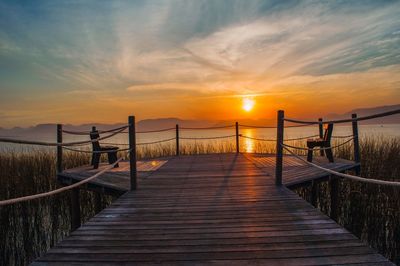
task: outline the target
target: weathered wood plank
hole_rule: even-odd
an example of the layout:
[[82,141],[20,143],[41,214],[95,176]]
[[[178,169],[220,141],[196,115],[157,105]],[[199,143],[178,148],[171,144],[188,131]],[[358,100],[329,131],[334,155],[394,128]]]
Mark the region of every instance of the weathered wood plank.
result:
[[[151,187],[175,188],[184,186],[184,180],[189,180],[200,187],[202,181],[206,185],[215,185],[213,178],[223,177],[227,177],[241,181],[242,177],[259,177],[258,183],[262,184],[263,181],[269,184],[274,184],[274,181],[270,177],[274,175],[275,163],[275,157],[271,154],[247,154],[243,155],[231,154],[214,154],[212,155],[180,156],[181,157],[167,157],[155,160],[147,160],[138,162],[138,176],[139,180],[150,178],[156,178],[160,181],[147,184],[141,184]],[[285,155],[283,159],[283,183],[287,186],[294,186],[309,181],[328,177],[329,175],[322,171],[308,166],[292,156]],[[129,163],[126,161],[120,163],[120,167],[113,169],[106,175],[100,177],[89,184],[87,188],[95,191],[116,194],[125,192],[129,190]],[[65,184],[69,184],[75,181],[79,181],[90,176],[97,171],[88,166],[83,166],[76,168],[67,170],[59,174],[59,180]],[[340,171],[344,171],[350,169],[355,169],[357,165],[350,161],[336,158],[335,163],[328,163],[325,157],[314,157],[314,162],[333,170]],[[106,164],[100,164],[100,170],[108,165]],[[182,181],[179,184],[170,180]],[[243,161],[243,156],[247,159]],[[153,174],[158,172],[158,176]]]
[[[108,208],[103,210],[38,260],[32,265],[62,265],[67,264],[90,265],[122,265],[127,264],[160,265],[266,265],[307,265],[352,264],[391,265],[386,259],[372,250],[354,236],[285,187],[275,186],[273,177],[275,158],[268,156],[233,154],[216,154],[196,156],[178,156],[170,159],[160,168],[150,173],[139,175],[138,190],[125,193]],[[283,182],[296,182],[300,180],[311,180],[321,174],[289,157],[285,156]],[[96,180],[99,186],[113,184],[115,188],[123,183],[125,165],[120,171],[113,171],[104,180]],[[84,178],[90,175],[84,168],[73,170],[70,174]],[[338,161],[332,168],[351,167],[349,163]],[[322,159],[317,157],[314,161],[323,164]]]

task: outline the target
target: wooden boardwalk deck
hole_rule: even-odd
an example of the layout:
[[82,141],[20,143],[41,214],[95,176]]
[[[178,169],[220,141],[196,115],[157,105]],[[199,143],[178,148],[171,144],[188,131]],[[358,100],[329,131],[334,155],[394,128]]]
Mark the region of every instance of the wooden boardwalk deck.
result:
[[[105,193],[119,195],[129,190],[130,185],[129,176],[129,162],[123,161],[118,168],[113,169],[105,175],[101,176],[88,184],[86,188]],[[300,161],[292,156],[285,155],[283,160],[284,164],[283,171],[283,182],[286,186],[291,187],[311,181],[329,177],[329,174],[321,170],[315,169]],[[152,175],[167,161],[169,165],[173,165],[176,160],[178,164],[183,163],[184,157],[174,157],[166,157],[153,160],[147,160],[138,162],[138,176],[139,180],[143,180]],[[92,175],[98,171],[90,166],[84,166],[67,170],[57,176],[62,184],[68,185],[74,182],[82,180]],[[260,169],[263,173],[270,175],[274,173],[275,165],[275,154],[242,154],[248,159],[254,163],[256,167]],[[343,159],[335,159],[335,163],[329,163],[325,157],[316,156],[313,162],[325,167],[339,172],[355,168],[359,164]],[[101,164],[99,170],[105,167],[109,164]],[[160,172],[164,172],[168,177],[164,167]],[[223,155],[231,156],[231,154],[221,154]],[[216,155],[209,155],[214,156],[219,157]]]
[[[273,158],[238,154],[217,154],[213,155],[183,156],[170,159],[156,171],[141,177],[138,190],[125,193],[109,207],[102,211],[32,264],[35,265],[183,265],[342,265],[392,265],[386,259],[368,247],[358,239],[284,186],[278,187],[274,185],[273,171],[269,168]],[[295,172],[290,175],[287,168],[285,183],[297,182]],[[305,177],[314,174],[310,169],[302,169],[298,174]],[[287,157],[285,163],[289,166],[302,167]],[[111,173],[110,176],[124,175],[120,173]]]

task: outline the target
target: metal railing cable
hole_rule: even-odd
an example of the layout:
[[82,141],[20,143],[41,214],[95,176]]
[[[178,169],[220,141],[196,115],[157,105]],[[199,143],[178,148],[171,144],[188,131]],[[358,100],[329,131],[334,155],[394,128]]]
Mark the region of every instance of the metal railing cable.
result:
[[3,206],[13,204],[20,202],[32,200],[41,198],[61,193],[66,191],[80,186],[96,178],[105,173],[105,172],[110,170],[124,158],[120,158],[115,162],[104,169],[93,175],[83,180],[68,186],[63,187],[61,188],[46,192],[32,195],[26,196],[0,201],[0,206]]
[[236,126],[234,125],[224,125],[226,126],[221,126],[205,127],[179,127],[179,129],[186,130],[208,130],[217,129],[232,128]]
[[43,146],[64,146],[62,147],[69,146],[74,146],[83,144],[87,144],[110,138],[118,134],[123,130],[126,128],[123,128],[106,136],[91,140],[62,143],[54,142],[56,143],[51,142],[33,141],[15,139],[7,138],[0,138],[0,142],[10,143],[19,144],[38,145]]
[[311,150],[316,151],[323,150],[334,149],[343,146],[353,140],[355,138],[351,138],[339,144],[334,146],[325,147],[310,149],[312,148],[301,147],[285,144],[282,143],[281,145],[284,147],[291,148],[299,150],[307,150],[307,151]]
[[221,139],[225,138],[236,137],[236,135],[226,135],[224,136],[208,137],[181,137],[178,139],[189,140],[200,140],[217,139]]
[[148,145],[161,143],[171,141],[176,139],[175,137],[173,138],[167,139],[156,141],[150,142],[136,143],[137,146],[144,145]]
[[383,185],[397,186],[400,187],[400,182],[392,181],[388,181],[376,179],[361,177],[353,175],[341,173],[330,169],[325,168],[311,162],[309,162],[303,158],[299,156],[289,149],[283,145],[281,144],[285,150],[298,159],[307,164],[316,168],[334,175],[353,180],[361,182],[368,183]]
[[[92,132],[90,131],[78,131],[66,130],[62,130],[62,132],[67,134],[74,135],[88,135]],[[120,127],[107,130],[98,130],[98,133],[101,134],[113,132],[117,131],[121,129],[125,129],[129,127],[129,125],[125,125],[127,126],[122,126]],[[121,131],[120,133],[122,133]]]
[[396,110],[390,111],[376,114],[362,117],[346,119],[335,120],[325,121],[306,121],[288,118],[284,118],[285,121],[295,123],[311,125],[319,124],[338,123],[345,123],[350,122],[367,120],[377,118],[388,116],[396,114],[400,114],[400,108]]

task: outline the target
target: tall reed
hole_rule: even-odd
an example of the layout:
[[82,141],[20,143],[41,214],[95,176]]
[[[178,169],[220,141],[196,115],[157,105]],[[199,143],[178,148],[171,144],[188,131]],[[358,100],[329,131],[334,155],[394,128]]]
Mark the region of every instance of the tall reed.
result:
[[[63,238],[70,230],[70,207],[69,192],[65,192],[58,195],[16,204],[0,207],[0,265],[25,265]],[[55,153],[38,148],[30,151],[18,152],[9,151],[0,153],[0,199],[5,199],[35,194],[52,190],[57,188],[55,161]],[[81,204],[83,221],[94,215],[94,193],[81,190]],[[69,168],[88,163],[89,157],[84,154],[78,154],[66,153],[64,157],[65,166]],[[111,202],[111,196],[101,196],[102,205],[105,206]]]
[[[0,207],[0,265],[26,265],[68,234],[70,230],[70,208],[69,191],[55,196],[8,206]],[[399,189],[373,185],[362,184],[346,180],[340,180],[340,206],[338,222],[395,262],[400,263],[400,215],[398,210],[400,206]],[[5,199],[47,191],[57,188],[54,150],[34,150],[17,151],[10,150],[0,152],[0,199]],[[399,180],[400,174],[400,138],[387,139],[376,137],[361,140],[361,175],[366,177],[381,178],[388,180]],[[181,141],[180,154],[196,154],[230,152],[236,151],[234,139],[210,141]],[[95,202],[100,198],[101,208],[108,206],[115,198],[81,190],[81,205],[82,221],[86,221],[96,213]],[[138,146],[138,159],[175,155],[175,142],[170,142],[165,144]],[[318,183],[318,196],[317,207],[329,215],[330,211],[330,195],[329,182]],[[277,145],[273,142],[264,142],[258,141],[252,142],[251,151],[243,138],[240,143],[242,152],[249,151],[259,153],[274,153]],[[87,154],[64,152],[64,168],[71,168],[89,163],[91,157]],[[352,160],[352,144],[335,149],[335,156]],[[305,199],[310,200],[311,186],[305,186],[294,190]],[[304,146],[304,141],[295,141],[288,143],[297,146]],[[119,155],[126,158],[126,152]],[[343,141],[338,139],[334,145]],[[299,152],[304,155],[304,150]]]
[[[339,206],[337,222],[364,241],[397,264],[400,264],[400,188],[394,187],[362,183],[345,179],[339,180]],[[361,167],[361,171],[360,175],[367,178],[371,178],[394,181],[400,181],[400,138],[388,138],[378,137],[363,138],[360,143]],[[330,214],[331,199],[330,186],[331,182],[322,182],[317,184],[317,202],[316,207],[328,215]],[[353,159],[352,145],[348,145],[340,148],[336,152],[336,156],[342,158],[349,159]],[[312,185],[307,185],[294,190],[302,197],[311,202]]]

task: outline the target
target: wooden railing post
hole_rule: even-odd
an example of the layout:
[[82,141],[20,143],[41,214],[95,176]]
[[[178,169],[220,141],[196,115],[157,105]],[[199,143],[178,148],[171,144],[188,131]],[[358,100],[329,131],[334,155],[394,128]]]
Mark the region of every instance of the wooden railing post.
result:
[[330,212],[330,216],[333,220],[338,221],[338,214],[339,208],[338,210],[339,202],[339,179],[336,177],[332,175],[330,177],[329,183],[330,181],[330,193],[331,197]]
[[135,121],[135,117],[133,116],[129,116],[128,118],[128,122],[129,142],[129,149],[130,169],[130,187],[131,191],[137,189],[137,174],[136,153],[136,140]]
[[[62,172],[63,170],[62,164],[63,150],[62,146],[57,146],[57,161],[56,166],[57,174]],[[62,135],[63,135],[62,128],[62,124],[57,124],[57,143],[61,143],[63,142]]]
[[[70,191],[70,209],[71,221],[70,219],[71,231],[77,230],[76,229],[81,226],[80,205],[79,188],[75,188]],[[62,173],[63,169],[63,150],[62,146],[58,145],[57,146],[57,157],[56,168],[57,174],[58,174]],[[62,128],[63,128],[62,124],[57,124],[57,143],[62,143],[63,141],[63,135]]]
[[237,121],[235,124],[236,140],[236,153],[239,153],[240,148],[239,145],[239,125]]
[[[95,153],[92,153],[91,164],[92,165],[94,166],[95,158]],[[96,130],[97,132],[97,130],[96,126],[92,126],[92,128],[91,132],[94,133]],[[100,158],[99,159],[100,161]]]
[[102,209],[102,200],[101,196],[102,194],[98,192],[94,192],[94,210],[96,214],[99,213]]
[[277,120],[277,134],[276,153],[276,157],[275,178],[275,184],[278,186],[282,185],[282,178],[283,158],[283,147],[281,144],[283,143],[284,127],[284,113],[283,109],[278,111]]
[[[319,123],[319,138],[323,139],[324,136],[323,123],[322,124],[323,119],[321,118],[318,119]],[[324,156],[324,151],[322,148],[320,151],[320,155],[323,156]]]
[[[96,214],[100,212],[102,209],[102,205],[101,194],[97,192],[94,192],[94,210]],[[94,153],[92,153],[91,164],[92,166],[94,163]],[[92,128],[91,132],[95,132],[97,130],[96,126],[92,126]]]
[[79,188],[72,188],[70,192],[71,213],[71,231],[73,231],[80,227],[81,225],[80,205],[80,193]]
[[179,143],[179,126],[180,125],[176,124],[176,156],[179,156],[180,152]]
[[318,186],[316,185],[318,185],[316,180],[312,180],[311,183],[311,204],[315,207],[317,207],[318,203],[318,194],[319,196],[318,190]]
[[[353,138],[354,156],[354,160],[356,163],[360,163],[360,159],[359,142],[358,121],[354,119],[357,119],[357,114],[352,114],[352,120],[353,118],[352,125]],[[360,166],[355,167],[356,175],[359,175],[360,173]]]

